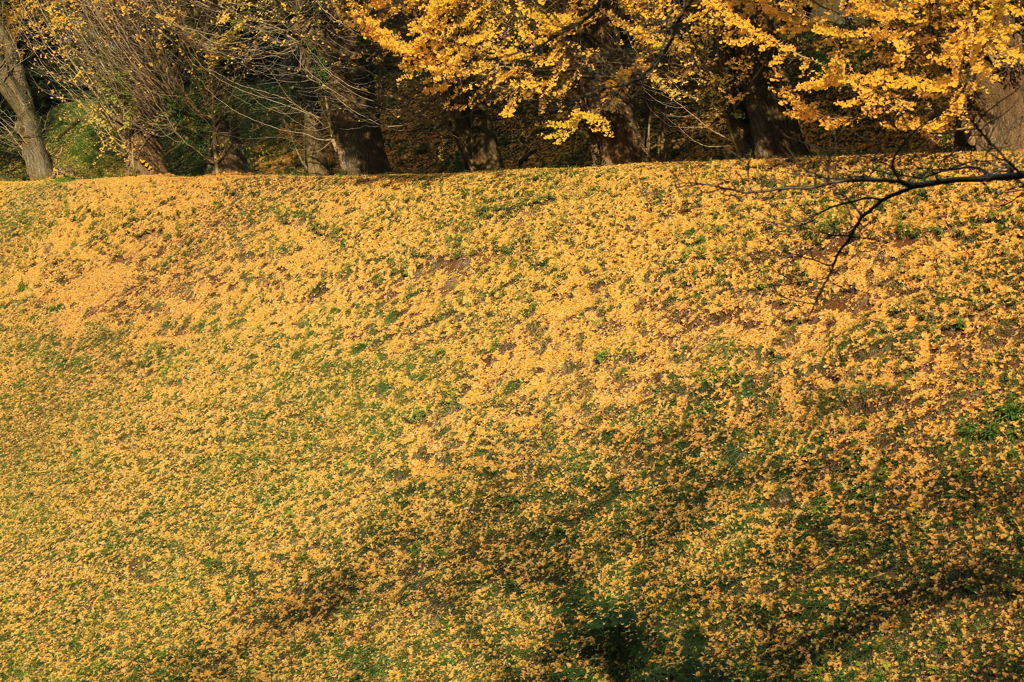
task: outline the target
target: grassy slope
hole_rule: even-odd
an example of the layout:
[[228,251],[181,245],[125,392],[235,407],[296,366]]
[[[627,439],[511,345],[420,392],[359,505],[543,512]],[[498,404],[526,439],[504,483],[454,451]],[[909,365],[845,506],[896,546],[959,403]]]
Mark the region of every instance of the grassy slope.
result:
[[685,679],[695,671],[725,679],[961,679],[1014,674],[1024,663],[1022,609],[1021,286],[1024,261],[1018,205],[998,205],[986,190],[954,188],[894,205],[854,252],[822,311],[806,314],[829,242],[781,228],[797,203],[766,204],[696,192],[679,179],[713,178],[733,168],[725,163],[360,179],[283,177],[155,178],[7,184],[0,193],[0,668],[0,680]]

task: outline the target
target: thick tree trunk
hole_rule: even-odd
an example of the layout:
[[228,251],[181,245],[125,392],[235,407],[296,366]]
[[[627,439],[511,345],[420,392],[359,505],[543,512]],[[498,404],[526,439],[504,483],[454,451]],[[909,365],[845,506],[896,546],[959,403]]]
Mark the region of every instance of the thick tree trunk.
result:
[[756,158],[787,157],[803,156],[809,153],[798,122],[786,113],[775,94],[771,90],[767,75],[767,62],[770,56],[764,53],[751,53],[749,57],[755,61],[751,75],[734,89],[734,94],[742,99],[727,112],[726,118],[737,156],[752,156]]
[[1001,74],[998,78],[979,83],[980,90],[972,99],[969,112],[971,123],[970,129],[964,132],[959,141],[969,147],[979,150],[1015,150],[1024,149],[1024,92],[1022,88],[1023,74],[1015,70]]
[[53,177],[53,164],[51,156],[45,146],[40,118],[34,110],[29,110],[17,116],[16,132],[21,139],[21,155],[25,163],[29,179],[38,179]]
[[[351,175],[384,173],[392,170],[384,147],[384,137],[380,127],[377,106],[373,95],[374,77],[365,64],[351,58],[360,53],[359,39],[354,35],[343,31],[322,30],[333,25],[320,11],[316,3],[307,3],[309,12],[300,18],[294,30],[303,35],[320,36],[323,40],[302,41],[297,54],[300,71],[306,75],[309,90],[304,97],[309,112],[322,111],[319,121],[311,121],[308,116],[304,123],[306,143],[301,154],[308,173],[323,174],[330,170],[316,142],[324,136],[311,132],[323,126],[337,157],[337,172]],[[308,47],[313,44],[321,45],[315,52]]]
[[327,140],[328,133],[324,129],[321,118],[312,112],[306,112],[304,116],[303,134],[299,143],[299,154],[300,160],[307,174],[324,176],[332,174],[328,157],[328,150],[331,144]]
[[[992,78],[978,79],[975,84],[978,88],[968,103],[968,121],[962,121],[954,136],[954,144],[957,149],[994,150],[1024,150],[1024,66],[998,70]],[[1019,51],[1024,45],[1024,34],[1018,32],[1012,37],[1010,46]]]
[[235,123],[228,115],[214,115],[211,122],[212,131],[209,152],[206,159],[209,174],[218,174],[229,172],[244,173],[249,172],[249,166],[244,154]]
[[449,112],[449,123],[465,166],[469,171],[486,170],[497,170],[503,168],[497,141],[488,112],[481,108],[469,108]]
[[591,112],[599,114],[608,120],[612,135],[608,136],[601,131],[590,129],[589,140],[593,165],[609,165],[648,161],[650,156],[634,111],[628,100],[628,93],[620,92],[609,97],[601,97],[604,82],[613,77],[615,64],[619,63],[626,51],[624,40],[618,29],[604,18],[586,30],[583,36],[584,43],[596,48],[600,56],[595,60],[596,73],[584,80],[582,88],[582,100]]
[[621,99],[615,98],[603,103],[596,111],[609,121],[612,136],[608,137],[600,131],[592,130],[588,133],[593,165],[610,165],[626,163],[644,162],[650,159],[635,113],[630,105]]
[[42,123],[35,109],[19,52],[13,38],[0,18],[0,95],[10,105],[16,116],[16,133],[21,141],[21,154],[25,162],[27,173],[30,179],[48,178],[53,175],[52,159],[45,147],[43,138]]
[[332,142],[338,157],[339,172],[351,175],[384,173],[391,170],[384,146],[384,140],[380,125],[371,122],[369,118],[357,117],[347,110],[338,108],[333,112],[330,118]]
[[134,174],[149,175],[168,173],[161,142],[158,136],[150,132],[137,129],[128,130],[126,137],[127,141],[127,155],[126,164],[130,172]]

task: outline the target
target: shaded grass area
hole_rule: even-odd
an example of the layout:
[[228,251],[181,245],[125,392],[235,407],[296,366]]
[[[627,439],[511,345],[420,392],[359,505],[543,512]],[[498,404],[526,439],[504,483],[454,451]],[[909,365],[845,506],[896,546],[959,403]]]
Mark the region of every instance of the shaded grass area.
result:
[[814,311],[828,224],[797,232],[786,226],[814,200],[798,195],[768,204],[698,192],[680,179],[714,180],[735,167],[716,163],[510,172],[459,176],[146,178],[7,185],[0,201],[0,445],[0,676],[11,679],[238,680],[752,680],[1013,679],[1022,666],[1021,611],[1020,305],[1022,260],[1019,211],[982,191],[953,188],[893,205],[854,250]]

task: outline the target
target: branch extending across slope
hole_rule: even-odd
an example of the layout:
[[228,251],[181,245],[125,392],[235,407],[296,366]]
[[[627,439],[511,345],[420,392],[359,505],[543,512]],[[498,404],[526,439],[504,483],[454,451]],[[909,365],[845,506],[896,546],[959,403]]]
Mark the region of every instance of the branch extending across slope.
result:
[[692,184],[743,195],[766,195],[787,192],[810,192],[833,189],[842,192],[851,187],[882,186],[883,192],[845,196],[810,214],[799,226],[805,226],[823,215],[839,209],[852,209],[855,217],[849,229],[837,236],[843,238],[835,253],[811,306],[811,311],[820,304],[823,295],[849,245],[858,239],[868,219],[886,203],[909,192],[956,184],[983,184],[1024,181],[1024,170],[1019,169],[1011,159],[1000,152],[999,157],[1004,166],[1003,170],[994,171],[975,164],[959,164],[944,168],[933,168],[917,176],[907,177],[898,170],[894,156],[889,165],[892,175],[855,174],[825,179],[819,182],[778,186],[761,189],[745,189],[722,184],[696,183]]
[[[770,194],[786,191],[813,191],[841,185],[860,184],[883,184],[894,185],[899,188],[879,198],[884,201],[916,189],[925,189],[944,185],[968,183],[983,183],[1024,180],[1024,171],[1015,170],[1002,172],[987,172],[976,175],[964,175],[949,177],[940,177],[923,180],[911,180],[904,178],[891,178],[882,176],[860,175],[839,178],[812,184],[782,186],[758,190],[742,190],[724,185],[704,183],[693,183],[697,186],[703,186],[746,195]],[[874,197],[862,197],[857,200],[863,200]]]

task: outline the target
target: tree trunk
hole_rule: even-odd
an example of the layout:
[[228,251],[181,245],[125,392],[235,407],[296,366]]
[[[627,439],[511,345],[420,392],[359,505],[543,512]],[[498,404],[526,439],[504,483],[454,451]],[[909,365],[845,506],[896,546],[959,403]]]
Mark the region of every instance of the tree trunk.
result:
[[744,157],[750,155],[756,158],[787,157],[803,156],[809,153],[798,122],[787,114],[770,88],[767,72],[770,55],[766,53],[753,53],[748,50],[750,59],[754,60],[753,71],[748,78],[734,89],[734,95],[741,97],[740,101],[731,108],[726,117],[729,129],[737,156]]
[[735,154],[742,159],[751,155],[752,147],[752,141],[749,127],[749,123],[743,102],[737,102],[729,107],[726,113],[726,121],[732,141]]
[[21,61],[21,57],[14,40],[0,17],[0,95],[10,105],[16,116],[16,127],[15,131],[21,140],[21,154],[25,162],[27,173],[31,180],[52,177],[53,173],[52,160],[44,144],[41,120],[35,109],[28,83]]
[[29,179],[39,179],[53,177],[53,162],[44,142],[41,120],[34,110],[30,109],[22,112],[17,117],[16,132],[21,139],[21,155],[25,163]]
[[330,119],[332,143],[338,156],[339,172],[352,175],[385,173],[391,170],[385,149],[383,135],[379,125],[371,122],[366,118],[357,117],[347,110],[339,108],[332,112]]
[[986,83],[983,91],[976,96],[971,104],[972,129],[967,133],[966,140],[969,147],[978,150],[1015,150],[1024,149],[1024,96],[1018,83],[1002,79],[997,81]]
[[603,103],[596,111],[609,121],[612,136],[608,137],[600,131],[590,130],[589,137],[593,165],[610,165],[650,161],[649,157],[639,125],[632,107],[620,98],[616,97]]
[[604,82],[608,80],[614,72],[614,66],[624,58],[626,49],[622,35],[607,19],[601,19],[585,31],[582,37],[585,45],[595,47],[599,55],[596,59],[596,73],[583,81],[582,88],[582,100],[590,111],[604,117],[609,123],[612,135],[608,136],[592,128],[589,132],[589,140],[593,165],[609,165],[649,161],[648,150],[634,111],[628,100],[628,94],[620,91],[608,97],[601,97]]
[[970,151],[975,149],[971,139],[973,130],[970,124],[965,125],[962,120],[957,122],[953,135],[953,145],[955,150],[960,151]]
[[1024,76],[1018,68],[998,75],[995,79],[988,80],[979,83],[980,88],[969,104],[970,127],[962,136],[968,147],[979,150],[1015,150],[1024,149],[1024,93],[1021,86]]
[[469,171],[486,170],[497,170],[503,168],[497,141],[488,112],[481,108],[469,108],[449,112],[449,123],[465,166]]
[[214,114],[211,123],[212,131],[209,152],[206,159],[209,174],[219,174],[227,172],[244,173],[249,172],[249,166],[244,154],[235,123],[229,116]]
[[150,132],[137,129],[132,129],[127,132],[127,163],[128,169],[132,174],[151,175],[168,173],[161,142],[158,136]]
[[[319,121],[311,121],[307,115],[304,125],[306,143],[301,153],[308,173],[326,174],[330,169],[317,144],[317,139],[324,139],[319,129],[323,126],[337,157],[337,172],[347,174],[372,174],[389,172],[391,168],[386,153],[375,100],[373,96],[374,78],[364,58],[355,58],[362,52],[358,37],[334,25],[315,2],[299,3],[303,8],[294,29],[297,35],[310,35],[311,39],[302,41],[297,53],[299,70],[306,76],[308,90],[303,97],[308,111],[323,111]],[[309,48],[314,44],[320,45],[315,51]]]
[[[1024,148],[1024,67],[1019,67],[1000,69],[990,78],[976,80],[977,89],[968,101],[967,122],[961,121],[954,133],[954,146],[958,149],[991,150],[1019,150]],[[1011,39],[1010,45],[1011,49],[1020,50],[1024,45],[1024,34],[1017,32]]]
[[327,134],[324,130],[321,118],[313,113],[307,111],[304,115],[304,127],[299,146],[299,154],[300,160],[307,174],[324,176],[332,174],[328,158],[328,150],[330,143],[326,140]]

